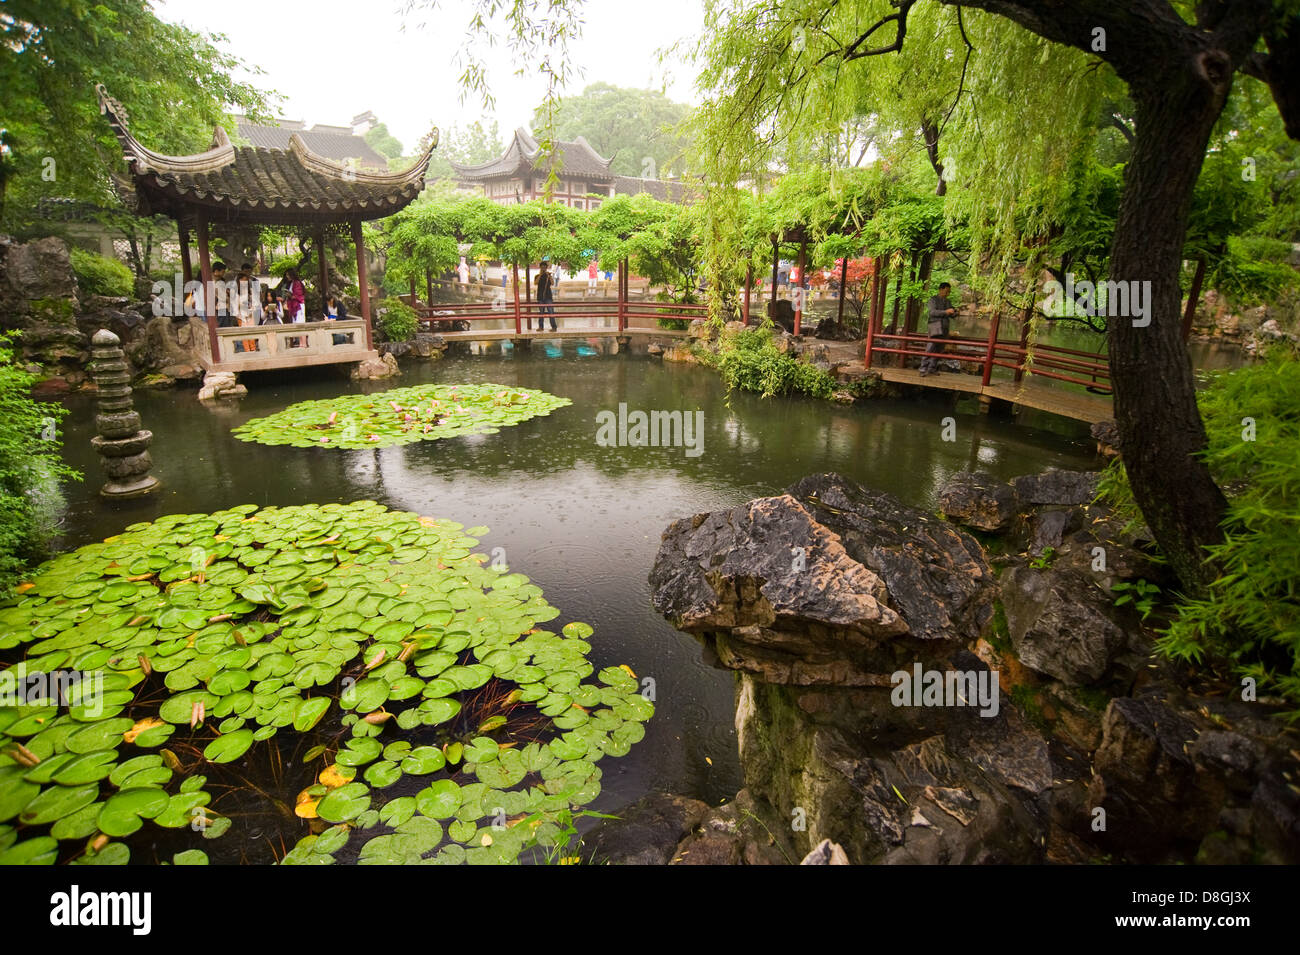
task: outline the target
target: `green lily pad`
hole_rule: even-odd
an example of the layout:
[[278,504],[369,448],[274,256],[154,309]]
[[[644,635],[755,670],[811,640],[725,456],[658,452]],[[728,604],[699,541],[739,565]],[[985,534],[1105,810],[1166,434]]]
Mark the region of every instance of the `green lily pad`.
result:
[[206,746],[204,750],[204,757],[213,763],[226,763],[234,761],[243,755],[254,742],[252,729],[244,728],[218,737]]

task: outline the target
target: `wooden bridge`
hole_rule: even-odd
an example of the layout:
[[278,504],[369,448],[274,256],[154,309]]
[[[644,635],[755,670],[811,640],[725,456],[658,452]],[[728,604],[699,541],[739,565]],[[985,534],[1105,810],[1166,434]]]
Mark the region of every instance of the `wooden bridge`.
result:
[[[688,305],[628,300],[621,295],[617,300],[559,301],[543,305],[533,302],[460,303],[415,306],[422,324],[449,341],[492,341],[534,338],[583,338],[592,336],[672,338],[687,338],[687,328],[665,328],[658,325],[662,319],[684,324],[695,318],[708,318],[707,305]],[[551,318],[556,322],[557,331],[550,330]],[[544,307],[553,310],[550,315],[543,315]],[[459,323],[470,324],[468,329],[458,328]]]
[[[999,321],[993,319],[987,339],[959,336],[938,338],[906,333],[882,333],[869,329],[864,356],[864,367],[888,382],[978,395],[984,403],[998,400],[1091,423],[1114,417],[1107,356],[1038,342],[1031,346],[1023,333],[1017,342],[998,339]],[[910,359],[923,359],[931,342],[942,342],[945,348],[938,361],[957,361],[971,370],[958,372],[936,372],[922,378],[918,369],[908,366]]]

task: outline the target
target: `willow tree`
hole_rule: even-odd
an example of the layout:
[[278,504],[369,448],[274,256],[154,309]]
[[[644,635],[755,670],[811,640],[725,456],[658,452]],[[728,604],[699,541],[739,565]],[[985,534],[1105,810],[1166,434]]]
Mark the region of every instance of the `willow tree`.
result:
[[[1225,500],[1201,458],[1207,438],[1195,401],[1193,371],[1180,332],[1180,273],[1189,208],[1211,133],[1239,73],[1267,82],[1291,138],[1300,137],[1300,0],[1070,0],[763,0],[755,2],[711,0],[699,52],[702,87],[714,99],[700,110],[699,143],[711,183],[727,184],[759,175],[777,142],[825,128],[866,111],[889,112],[898,131],[929,151],[932,139],[919,122],[900,122],[913,95],[933,120],[935,95],[949,98],[937,128],[936,169],[950,185],[948,214],[965,219],[981,252],[1019,248],[1026,234],[1047,233],[1069,194],[1063,181],[1072,157],[1095,131],[1097,114],[1118,92],[1132,102],[1132,145],[1110,253],[1110,280],[1149,289],[1146,318],[1110,317],[1107,327],[1116,416],[1134,494],[1160,546],[1186,587],[1197,590],[1215,576],[1202,548],[1219,540]],[[715,228],[714,266],[727,268],[726,229]],[[726,203],[717,203],[711,212],[726,217]],[[1032,199],[1032,222],[1024,215],[1027,196]]]

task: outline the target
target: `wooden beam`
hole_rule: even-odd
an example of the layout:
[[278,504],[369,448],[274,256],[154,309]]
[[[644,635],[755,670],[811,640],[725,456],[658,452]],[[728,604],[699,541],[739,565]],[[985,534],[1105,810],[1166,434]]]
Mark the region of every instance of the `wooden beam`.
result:
[[751,294],[753,281],[753,269],[751,264],[747,269],[743,308],[743,324],[748,327],[750,323]]
[[217,331],[217,319],[215,313],[215,291],[212,285],[212,274],[209,244],[209,234],[206,212],[200,209],[197,214],[197,235],[204,308],[204,318],[209,330],[211,361],[215,363],[221,361]]
[[[522,334],[519,286],[518,262],[512,262],[513,286],[513,295],[515,326],[516,335]],[[530,330],[531,328],[531,319],[530,321]]]
[[318,286],[321,297],[321,314],[325,314],[326,300],[328,293],[328,270],[325,255],[325,234],[323,228],[316,231],[316,240],[318,264]]
[[619,266],[618,309],[618,331],[623,332],[627,327],[626,311],[628,295],[628,260],[625,258],[620,261]]
[[351,221],[352,236],[356,250],[358,278],[360,297],[360,308],[365,325],[367,350],[373,350],[373,335],[370,308],[368,267],[361,219],[357,218]]
[[182,283],[184,285],[192,281],[192,265],[190,261],[189,238],[188,229],[178,217],[177,222],[181,263]]
[[[773,239],[773,258],[770,301],[773,307],[769,309],[769,313],[773,312],[777,294],[777,283],[779,267],[779,245],[777,241]],[[769,317],[774,317],[770,313]]]
[[994,314],[991,319],[982,378],[982,387],[990,384],[994,358],[1000,326],[1001,312],[999,308]]

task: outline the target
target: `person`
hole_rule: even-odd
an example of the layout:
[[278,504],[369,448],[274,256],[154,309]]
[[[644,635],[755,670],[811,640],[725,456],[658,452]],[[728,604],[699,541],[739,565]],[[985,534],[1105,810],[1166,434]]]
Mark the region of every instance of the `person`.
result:
[[[211,265],[213,314],[216,318],[218,327],[230,327],[236,325],[236,319],[228,302],[229,290],[226,286],[226,267],[223,261],[218,260]],[[196,314],[206,319],[208,315],[207,308],[207,288],[202,283],[192,298],[192,305]]]
[[[346,306],[335,295],[331,294],[325,299],[324,314],[324,320],[329,321],[345,320],[347,316]],[[349,337],[346,333],[334,332],[332,336],[332,343],[336,345],[348,343]]]
[[[261,322],[261,305],[256,293],[256,282],[246,267],[239,272],[236,280],[235,293],[231,310],[236,323],[241,327],[254,326]],[[235,353],[253,352],[258,350],[258,343],[256,339],[240,339],[235,341]]]
[[588,286],[587,295],[596,295],[598,278],[598,264],[594,258],[588,265]]
[[465,257],[461,255],[457,271],[460,284],[466,286],[469,282],[469,268]]
[[545,317],[548,313],[551,317],[551,331],[557,331],[557,325],[553,303],[553,283],[548,261],[543,260],[540,265],[538,275],[535,281],[537,291],[536,300],[540,306],[538,320],[538,332],[544,331]]
[[[939,286],[936,294],[927,302],[928,322],[928,335],[932,338],[946,338],[949,333],[949,325],[950,317],[956,314],[956,309],[949,304],[951,284],[943,281]],[[937,355],[942,354],[944,350],[944,341],[931,341],[926,348],[926,356],[921,360],[920,375],[924,377],[937,372]]]
[[261,324],[282,324],[281,313],[281,307],[279,297],[270,287],[262,289],[262,313]]
[[305,288],[295,269],[290,268],[286,271],[284,280],[281,284],[281,290],[287,292],[287,300],[285,310],[289,321],[294,323],[305,322]]

